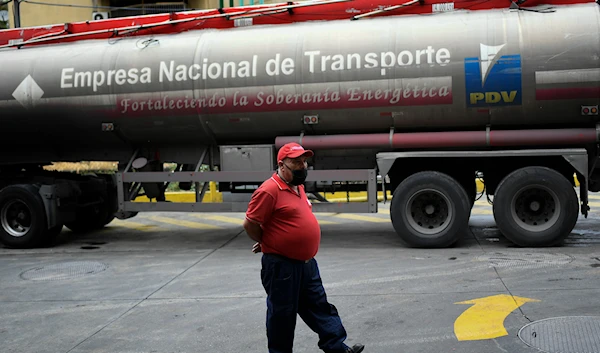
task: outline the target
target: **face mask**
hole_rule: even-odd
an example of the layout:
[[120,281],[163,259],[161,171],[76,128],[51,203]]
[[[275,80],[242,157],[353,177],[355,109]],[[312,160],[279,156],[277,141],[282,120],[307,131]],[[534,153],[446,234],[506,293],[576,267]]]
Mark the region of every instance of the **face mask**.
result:
[[294,185],[298,185],[303,184],[307,176],[307,169],[305,168],[298,170],[293,170],[286,165],[284,164],[285,167],[289,169],[292,173],[293,174],[293,178],[290,184]]

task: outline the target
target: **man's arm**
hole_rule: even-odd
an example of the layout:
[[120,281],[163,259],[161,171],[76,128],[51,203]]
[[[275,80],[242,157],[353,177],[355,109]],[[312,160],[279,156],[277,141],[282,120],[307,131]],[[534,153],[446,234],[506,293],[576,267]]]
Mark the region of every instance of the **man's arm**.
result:
[[255,241],[260,243],[262,240],[262,229],[260,225],[251,221],[250,221],[246,218],[244,221],[243,226],[247,233],[249,237]]
[[256,253],[261,251],[261,246],[263,231],[261,224],[267,222],[272,215],[275,204],[275,198],[264,190],[260,189],[253,193],[252,198],[251,198],[243,225],[246,232],[250,238],[257,242],[253,247],[252,251]]

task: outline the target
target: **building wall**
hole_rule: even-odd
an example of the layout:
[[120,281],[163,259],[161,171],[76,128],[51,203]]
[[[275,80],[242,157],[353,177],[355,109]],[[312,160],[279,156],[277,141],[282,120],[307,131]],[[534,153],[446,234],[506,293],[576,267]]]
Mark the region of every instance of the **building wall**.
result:
[[[21,27],[41,26],[45,25],[92,20],[92,16],[93,8],[58,6],[31,4],[23,2],[20,5],[20,17]],[[108,6],[108,0],[52,0],[48,3],[69,5],[86,6]],[[14,20],[13,9],[14,5],[12,2],[9,6],[9,28],[14,28]],[[97,11],[105,11],[107,10],[99,9]],[[48,1],[42,0],[39,2]]]
[[[203,9],[210,9],[217,8],[221,5],[219,0],[189,0],[190,8]],[[281,0],[263,0],[263,3],[266,4],[286,2],[287,1]],[[230,0],[222,0],[224,8],[230,7]],[[235,7],[240,6],[240,0],[233,0],[233,6]],[[252,5],[251,0],[242,0],[244,5]],[[254,0],[253,3],[255,5],[260,5],[260,0]]]
[[[21,27],[41,26],[45,25],[92,20],[92,16],[93,8],[87,8],[31,4],[22,2],[20,5],[20,15]],[[40,0],[40,2],[45,1],[52,3],[82,6],[109,6],[109,0]],[[217,8],[221,5],[219,0],[188,0],[188,8],[193,9],[210,9]],[[13,3],[8,5],[9,19],[9,28],[14,28]],[[263,0],[263,4],[286,2],[283,0]],[[230,0],[222,0],[224,8],[230,7]],[[233,7],[240,6],[240,0],[233,0]],[[250,5],[252,0],[243,0],[243,5]],[[107,9],[100,8],[95,11],[102,12],[111,12]],[[259,5],[261,0],[254,0],[254,5]]]

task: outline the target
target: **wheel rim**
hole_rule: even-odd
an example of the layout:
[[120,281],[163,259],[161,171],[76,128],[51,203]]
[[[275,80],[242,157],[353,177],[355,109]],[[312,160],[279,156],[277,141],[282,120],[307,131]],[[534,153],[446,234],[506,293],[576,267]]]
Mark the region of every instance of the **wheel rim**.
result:
[[522,228],[528,231],[535,232],[541,232],[550,228],[556,224],[561,214],[561,206],[559,198],[553,190],[541,185],[530,185],[519,190],[513,197],[511,203],[511,214],[515,222]]
[[454,212],[452,204],[448,198],[442,193],[436,190],[430,189],[425,189],[413,194],[407,203],[405,214],[409,224],[412,228],[425,235],[432,235],[437,234],[445,230],[450,225]]
[[32,222],[31,211],[25,203],[19,200],[12,200],[4,205],[0,213],[0,222],[5,232],[14,237],[21,237],[26,235],[31,228]]

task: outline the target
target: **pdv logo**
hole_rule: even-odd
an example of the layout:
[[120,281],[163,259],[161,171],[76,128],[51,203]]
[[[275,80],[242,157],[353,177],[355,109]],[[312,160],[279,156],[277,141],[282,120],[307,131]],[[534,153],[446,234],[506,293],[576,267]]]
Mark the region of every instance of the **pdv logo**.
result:
[[506,44],[495,46],[491,46],[480,44],[480,58],[465,58],[465,73],[467,100],[467,106],[473,107],[484,106],[517,105],[521,104],[522,97],[521,96],[521,55],[500,55],[502,50]]

